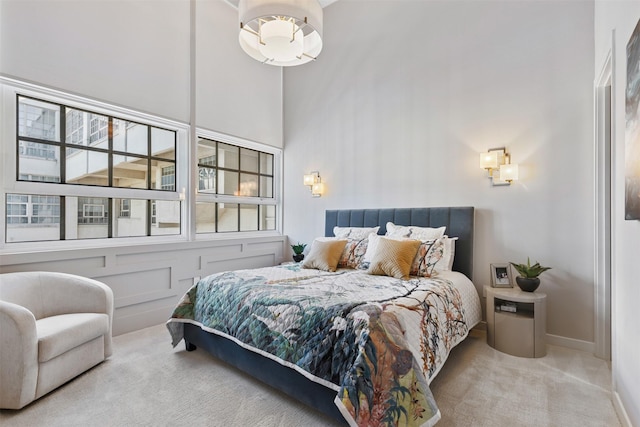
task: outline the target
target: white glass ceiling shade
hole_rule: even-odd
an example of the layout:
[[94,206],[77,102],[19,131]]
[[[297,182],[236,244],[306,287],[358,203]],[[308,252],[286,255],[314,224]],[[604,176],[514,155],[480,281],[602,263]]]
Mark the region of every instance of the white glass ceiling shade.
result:
[[240,0],[238,5],[240,24],[239,42],[243,50],[254,59],[267,64],[279,66],[291,66],[300,65],[316,59],[322,49],[322,9],[317,0]]

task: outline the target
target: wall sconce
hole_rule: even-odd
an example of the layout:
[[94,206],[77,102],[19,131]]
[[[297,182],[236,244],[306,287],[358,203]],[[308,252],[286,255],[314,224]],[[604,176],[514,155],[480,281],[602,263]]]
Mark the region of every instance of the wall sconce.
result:
[[312,195],[312,197],[320,197],[324,192],[324,185],[321,181],[321,178],[318,171],[313,171],[309,174],[305,174],[303,179],[304,185],[309,187]]
[[480,153],[480,167],[488,171],[488,176],[492,181],[492,186],[499,186],[510,185],[511,182],[518,179],[518,164],[512,164],[510,160],[510,155],[506,153],[505,147],[491,149],[484,153]]

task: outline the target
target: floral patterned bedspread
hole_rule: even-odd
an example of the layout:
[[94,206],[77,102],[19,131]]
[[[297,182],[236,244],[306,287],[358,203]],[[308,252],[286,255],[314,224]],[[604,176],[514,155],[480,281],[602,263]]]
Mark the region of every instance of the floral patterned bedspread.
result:
[[[175,347],[183,337],[183,322],[194,323],[207,330],[242,342],[244,346],[300,371],[312,379],[337,391],[336,404],[351,425],[368,426],[431,426],[439,420],[440,414],[428,385],[448,356],[450,349],[465,338],[469,330],[479,319],[469,319],[461,295],[474,295],[471,312],[478,312],[479,302],[475,288],[462,274],[462,285],[443,278],[415,278],[405,281],[384,276],[373,276],[359,270],[343,269],[333,273],[299,268],[299,263],[282,266],[220,273],[206,277],[186,293],[175,309],[167,325]],[[462,292],[460,286],[468,287]]]

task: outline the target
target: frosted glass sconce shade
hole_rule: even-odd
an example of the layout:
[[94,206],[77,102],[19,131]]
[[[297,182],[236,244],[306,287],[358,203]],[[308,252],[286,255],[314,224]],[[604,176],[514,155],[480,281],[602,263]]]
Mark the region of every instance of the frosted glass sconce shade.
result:
[[506,148],[496,148],[480,154],[480,167],[488,171],[488,176],[492,181],[493,186],[511,185],[511,182],[518,179],[518,165],[510,163],[510,155],[506,153]]
[[320,197],[324,192],[324,185],[321,180],[321,178],[318,171],[313,171],[310,173],[304,175],[303,179],[304,185],[309,187],[313,197]]
[[483,169],[493,169],[498,168],[499,164],[498,163],[498,151],[488,151],[480,154],[480,167]]
[[507,164],[500,166],[500,180],[503,181],[510,182],[514,180],[518,180],[519,173],[518,168],[518,164]]
[[312,185],[312,187],[311,192],[313,197],[321,197],[324,192],[324,184],[321,182],[319,182]]
[[316,172],[317,173],[305,174],[303,179],[305,187],[306,186],[312,186],[316,181],[319,177],[319,174]]

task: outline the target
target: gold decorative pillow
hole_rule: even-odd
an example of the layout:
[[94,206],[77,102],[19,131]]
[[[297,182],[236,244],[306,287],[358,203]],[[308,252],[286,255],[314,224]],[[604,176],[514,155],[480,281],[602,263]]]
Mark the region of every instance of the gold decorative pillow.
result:
[[316,239],[312,244],[311,248],[302,265],[302,268],[313,269],[334,272],[336,269],[344,248],[348,240],[320,240]]
[[379,241],[368,270],[369,274],[380,275],[385,275],[401,279],[408,279],[412,263],[421,244],[420,240],[394,240],[381,237]]

